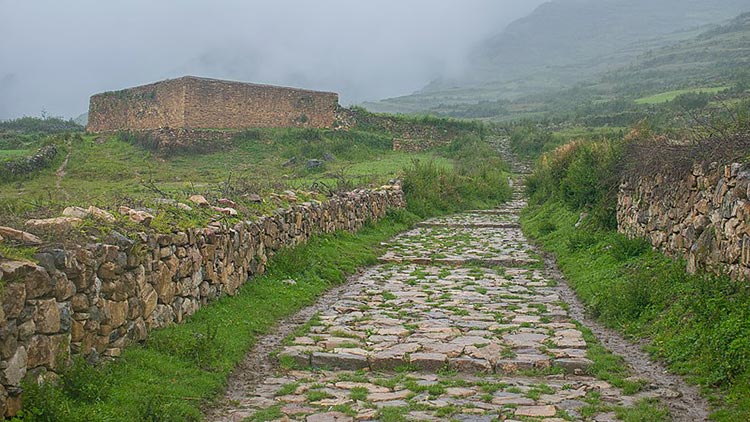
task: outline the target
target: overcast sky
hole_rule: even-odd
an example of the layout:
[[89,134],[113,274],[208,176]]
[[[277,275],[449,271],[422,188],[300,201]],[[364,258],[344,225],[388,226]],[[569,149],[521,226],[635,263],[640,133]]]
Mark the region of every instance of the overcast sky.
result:
[[407,94],[417,90],[436,77],[454,75],[461,71],[467,51],[480,40],[503,29],[509,22],[529,12],[543,0],[208,0],[0,0],[0,119],[29,115],[39,116],[43,109],[48,115],[74,117],[88,109],[88,96],[100,91],[114,90],[187,74],[337,91],[346,104]]

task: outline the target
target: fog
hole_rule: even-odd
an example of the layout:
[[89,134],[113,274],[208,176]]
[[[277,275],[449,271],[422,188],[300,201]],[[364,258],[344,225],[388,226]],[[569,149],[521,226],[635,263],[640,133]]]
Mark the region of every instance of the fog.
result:
[[96,92],[114,90],[187,74],[199,76],[286,85],[339,92],[343,103],[348,104],[411,93],[437,77],[459,75],[465,63],[468,51],[485,38],[502,30],[509,22],[529,12],[543,0],[331,0],[208,1],[188,0],[73,0],[0,0],[0,119],[45,113],[52,116],[74,117],[87,110],[88,97]]

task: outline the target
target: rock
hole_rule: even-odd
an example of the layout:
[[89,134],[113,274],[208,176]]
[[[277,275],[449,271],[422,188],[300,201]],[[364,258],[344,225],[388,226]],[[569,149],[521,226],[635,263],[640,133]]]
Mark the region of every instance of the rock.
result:
[[87,210],[88,214],[96,219],[106,223],[116,223],[116,218],[112,214],[102,209],[98,208],[94,206],[90,206]]
[[82,219],[88,217],[89,213],[86,209],[75,206],[71,206],[73,207],[68,207],[63,210],[62,216],[66,217],[70,217]]
[[21,382],[26,375],[27,361],[27,353],[24,346],[20,346],[12,357],[5,362],[5,366],[0,373],[0,377],[3,385],[20,386]]
[[148,212],[144,211],[135,210],[125,206],[121,206],[118,211],[123,215],[128,216],[131,221],[138,224],[142,224],[148,226],[154,218],[154,216]]
[[6,281],[3,287],[2,298],[2,308],[6,318],[12,319],[13,318],[17,318],[24,309],[26,298],[26,292],[25,283],[17,282],[10,283]]
[[28,246],[35,246],[40,245],[44,242],[40,238],[30,233],[8,227],[0,227],[0,236],[4,237],[5,239],[15,241]]
[[245,197],[249,202],[258,203],[262,203],[263,201],[262,197],[260,195],[256,194],[247,194],[249,195],[245,195]]
[[324,165],[323,161],[316,159],[312,159],[307,161],[306,166],[309,169],[313,169],[322,167]]
[[397,400],[405,399],[411,395],[411,390],[402,390],[397,392],[377,393],[373,393],[368,395],[367,400],[373,402],[381,402]]
[[15,320],[10,320],[0,326],[0,358],[7,359],[11,357],[15,352],[18,345],[18,333],[19,331]]
[[126,250],[130,249],[134,244],[135,242],[127,237],[116,231],[112,229],[107,235],[104,239],[104,243],[115,245],[120,247],[121,249]]
[[208,201],[204,196],[200,195],[193,195],[189,197],[189,201],[195,204],[200,207],[209,207],[210,203]]
[[554,416],[557,412],[555,406],[549,405],[545,406],[522,406],[517,408],[515,412],[515,416],[536,417],[550,417]]
[[61,315],[55,299],[51,299],[47,300],[38,300],[34,309],[33,318],[38,333],[47,334],[53,334],[59,332],[61,328]]
[[307,416],[306,422],[350,422],[354,420],[353,418],[343,413],[339,412],[328,412],[326,413],[320,413]]
[[[42,267],[29,262],[19,261],[5,261],[0,263],[0,271],[3,275],[3,280],[6,285],[5,289],[12,288],[14,293],[21,295],[20,286],[10,287],[10,285],[23,282],[25,289],[25,299],[34,299],[52,292],[52,282],[46,270]],[[5,300],[15,301],[14,297],[9,299],[7,289],[5,295]],[[4,304],[4,310],[7,316],[10,314]]]
[[422,370],[427,371],[436,372],[444,367],[447,361],[447,355],[438,353],[413,353],[410,357],[410,363]]
[[193,210],[192,207],[188,206],[187,204],[181,203],[177,203],[176,207],[184,211],[191,211]]
[[586,358],[569,358],[565,359],[554,359],[554,365],[562,368],[567,373],[579,375],[584,373],[592,366],[593,362]]
[[125,323],[127,317],[128,307],[128,301],[118,301],[104,300],[103,310],[107,323],[114,328],[119,327]]
[[236,216],[238,215],[238,211],[233,208],[225,208],[213,206],[214,207],[211,207],[213,210],[225,215],[230,216]]
[[12,395],[7,398],[5,416],[8,418],[13,418],[18,415],[21,411],[22,407],[22,402],[20,393],[15,395]]
[[52,367],[54,357],[51,348],[50,337],[45,335],[35,335],[29,341],[27,353],[27,370],[41,366]]
[[61,235],[68,233],[78,227],[82,222],[81,218],[69,217],[56,217],[58,218],[40,219],[34,219],[26,221],[25,226],[27,229],[33,232],[38,233]]
[[336,368],[346,370],[358,370],[369,367],[368,362],[366,357],[357,355],[342,353],[327,353],[317,352],[312,355],[311,365],[315,367],[328,368]]
[[218,200],[218,203],[223,206],[229,208],[237,208],[238,204],[235,202],[226,198],[223,198]]

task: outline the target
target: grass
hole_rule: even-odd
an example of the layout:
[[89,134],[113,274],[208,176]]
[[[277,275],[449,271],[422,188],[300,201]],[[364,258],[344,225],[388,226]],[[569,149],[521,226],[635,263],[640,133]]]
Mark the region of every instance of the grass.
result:
[[[401,171],[412,159],[433,160],[445,169],[453,166],[449,158],[433,152],[414,154],[391,151],[391,138],[385,134],[360,131],[339,132],[324,130],[264,129],[238,133],[232,141],[199,154],[178,153],[162,156],[118,136],[111,136],[104,140],[93,136],[51,137],[61,149],[56,160],[49,168],[9,183],[0,183],[0,219],[21,224],[25,217],[58,215],[67,206],[99,206],[110,210],[120,205],[153,207],[153,199],[166,196],[183,201],[196,192],[210,198],[231,197],[237,200],[244,193],[262,194],[291,188],[324,192],[330,189],[380,185],[401,176]],[[319,169],[307,169],[307,159],[320,159],[325,156],[334,157]],[[58,178],[55,173],[69,152],[70,156],[63,178]],[[0,150],[0,159],[21,154],[15,149]],[[294,157],[297,161],[291,165],[283,165]]]
[[720,86],[716,87],[708,87],[674,90],[636,99],[635,103],[642,105],[650,105],[666,103],[673,100],[681,95],[688,94],[716,94],[731,88],[728,86]]
[[34,150],[0,150],[0,161],[7,159],[22,157],[28,156],[32,154]]
[[[686,273],[684,262],[672,260],[653,250],[644,241],[628,239],[613,231],[574,228],[579,215],[556,202],[549,202],[524,213],[522,224],[527,235],[538,240],[544,248],[556,254],[561,269],[570,283],[592,314],[606,324],[635,339],[650,339],[649,352],[667,362],[671,370],[702,386],[716,406],[712,418],[719,421],[750,420],[750,289],[723,276],[702,273],[691,275]],[[638,385],[622,384],[626,390],[636,390]],[[599,375],[599,368],[597,363],[593,369]],[[615,373],[620,380],[623,375]]]
[[[244,285],[237,296],[223,298],[211,306],[201,309],[185,323],[153,332],[145,345],[126,348],[121,359],[105,367],[108,375],[89,378],[87,390],[95,390],[107,383],[107,394],[97,400],[85,400],[47,386],[43,389],[30,388],[25,397],[26,420],[44,420],[47,416],[62,421],[91,420],[145,420],[149,412],[155,412],[163,420],[200,420],[202,408],[223,391],[227,376],[259,336],[270,331],[276,321],[315,301],[318,296],[332,286],[341,283],[359,267],[375,263],[380,243],[406,228],[415,221],[415,216],[399,211],[377,224],[366,227],[356,235],[344,232],[317,237],[304,246],[282,252],[274,258],[267,274]],[[298,281],[293,287],[282,282],[290,278]],[[196,342],[194,338],[207,338],[206,342]]]
[[[246,283],[235,297],[225,297],[196,313],[183,324],[152,332],[145,344],[126,348],[119,360],[99,368],[76,368],[83,376],[73,389],[61,385],[25,383],[23,420],[89,420],[201,420],[201,410],[222,393],[229,373],[260,336],[272,330],[275,322],[312,303],[329,288],[342,282],[360,267],[375,264],[383,242],[422,219],[439,213],[495,205],[510,197],[505,163],[477,137],[459,138],[449,148],[415,155],[391,151],[391,136],[382,132],[272,129],[241,132],[226,146],[199,154],[178,153],[164,158],[118,136],[103,140],[88,136],[64,137],[57,163],[22,180],[0,185],[0,219],[18,222],[29,216],[54,215],[67,205],[98,205],[108,209],[121,205],[153,207],[153,199],[165,195],[183,201],[192,193],[204,193],[210,198],[278,191],[297,184],[325,190],[333,180],[343,189],[387,183],[389,178],[404,176],[411,187],[430,186],[432,172],[398,170],[414,158],[430,162],[430,170],[440,172],[439,185],[450,197],[425,196],[417,188],[405,192],[409,209],[390,212],[386,219],[355,234],[343,232],[315,237],[305,245],[276,254],[266,274]],[[151,228],[168,231],[175,225],[204,225],[210,217],[201,212],[168,212],[161,208]],[[322,170],[307,170],[305,159],[333,155]],[[284,205],[283,201],[267,201],[261,206],[246,211],[262,213]],[[279,417],[279,408],[271,408],[253,417],[257,420]],[[57,178],[55,170],[69,154],[65,177]],[[34,251],[4,249],[0,253],[27,256]],[[477,157],[490,158],[483,166],[471,165]],[[400,415],[384,411],[383,421]],[[283,165],[295,156],[297,164]],[[349,171],[359,178],[348,180]],[[95,398],[89,392],[102,392]],[[296,284],[284,283],[291,278]],[[466,128],[479,127],[473,123]]]

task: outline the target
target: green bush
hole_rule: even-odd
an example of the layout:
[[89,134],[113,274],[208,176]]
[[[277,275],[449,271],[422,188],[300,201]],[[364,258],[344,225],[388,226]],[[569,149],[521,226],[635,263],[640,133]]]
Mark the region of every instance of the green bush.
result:
[[603,141],[575,141],[562,146],[541,157],[536,166],[534,172],[527,180],[527,190],[533,202],[538,204],[551,200],[558,200],[573,210],[590,210],[593,222],[600,227],[611,228],[616,227],[616,215],[617,193],[620,172],[619,168],[622,155],[622,143],[605,140]]
[[623,236],[615,236],[609,248],[609,252],[617,261],[625,261],[629,259],[635,258],[640,256],[651,249],[649,242],[641,238],[633,238],[633,239]]
[[554,136],[550,131],[541,128],[532,122],[528,121],[513,129],[510,136],[510,144],[513,152],[524,158],[535,158],[559,145],[562,141]]

